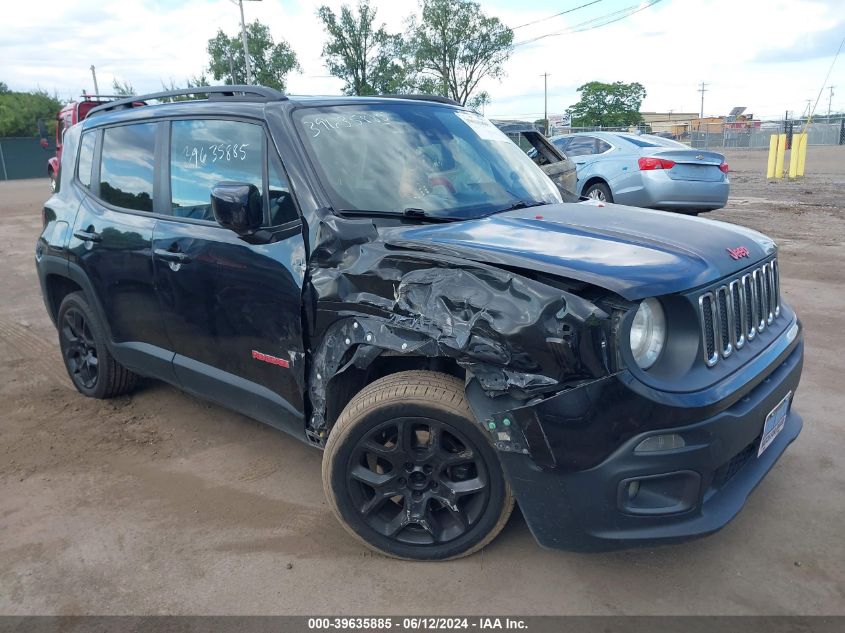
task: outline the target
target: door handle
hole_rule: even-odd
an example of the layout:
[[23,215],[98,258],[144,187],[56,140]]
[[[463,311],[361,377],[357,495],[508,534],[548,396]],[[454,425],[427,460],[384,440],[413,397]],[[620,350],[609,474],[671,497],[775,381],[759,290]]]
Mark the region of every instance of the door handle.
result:
[[154,249],[154,255],[164,261],[182,264],[190,263],[190,257],[186,254],[182,252],[163,249]]
[[74,237],[82,241],[87,242],[100,242],[102,238],[100,234],[93,230],[89,231],[78,230],[73,233]]

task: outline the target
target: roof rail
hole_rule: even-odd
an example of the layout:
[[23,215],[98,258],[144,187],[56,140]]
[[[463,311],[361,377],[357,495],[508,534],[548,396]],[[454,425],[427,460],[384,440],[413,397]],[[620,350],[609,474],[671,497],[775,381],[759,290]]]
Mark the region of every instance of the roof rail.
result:
[[88,117],[101,113],[116,110],[133,108],[142,105],[148,100],[157,100],[180,96],[200,95],[205,94],[210,99],[227,99],[253,101],[282,101],[288,99],[283,93],[275,89],[262,86],[246,85],[227,85],[225,86],[201,86],[132,96],[103,104],[94,108],[89,112]]
[[80,99],[90,100],[101,99],[121,99],[129,97],[134,95],[116,95],[94,94],[85,94],[85,93],[79,96]]
[[389,98],[404,99],[426,101],[448,104],[457,106],[461,106],[461,104],[455,100],[448,97],[438,95],[420,94],[383,94],[378,97]]

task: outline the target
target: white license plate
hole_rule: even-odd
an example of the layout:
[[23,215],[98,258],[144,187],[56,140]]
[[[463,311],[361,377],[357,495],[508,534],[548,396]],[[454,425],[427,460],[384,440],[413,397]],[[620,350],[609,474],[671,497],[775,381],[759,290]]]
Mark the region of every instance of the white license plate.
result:
[[784,427],[789,407],[792,392],[790,391],[767,416],[764,424],[762,436],[758,451],[758,457],[763,453],[774,440]]

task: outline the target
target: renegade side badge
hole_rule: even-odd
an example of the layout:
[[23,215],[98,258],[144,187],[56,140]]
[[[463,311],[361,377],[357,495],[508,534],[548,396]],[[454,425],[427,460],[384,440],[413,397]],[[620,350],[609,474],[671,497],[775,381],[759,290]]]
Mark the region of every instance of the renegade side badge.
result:
[[279,366],[285,368],[289,368],[289,361],[270,355],[254,350],[252,350],[252,358],[260,361]]

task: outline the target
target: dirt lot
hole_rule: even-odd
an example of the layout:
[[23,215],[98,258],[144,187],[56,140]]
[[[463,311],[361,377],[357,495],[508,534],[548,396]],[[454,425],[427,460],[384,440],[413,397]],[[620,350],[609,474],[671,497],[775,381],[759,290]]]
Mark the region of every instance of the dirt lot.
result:
[[104,403],[80,397],[70,386],[58,353],[56,334],[42,305],[33,263],[33,244],[39,228],[41,203],[47,196],[47,181],[0,182],[0,421],[0,612],[8,614],[293,613],[540,614],[845,614],[845,441],[843,372],[845,293],[845,147],[809,148],[808,177],[799,183],[765,183],[765,152],[730,153],[734,191],[729,207],[710,216],[762,230],[779,240],[784,293],[805,322],[807,345],[804,379],[795,403],[806,419],[804,432],[756,491],[740,516],[719,534],[687,544],[605,554],[575,554],[542,550],[535,544],[518,512],[495,542],[478,555],[454,562],[435,564],[397,562],[365,551],[346,534],[327,509],[320,483],[320,453],[283,434],[157,383],[147,383],[133,396]]

